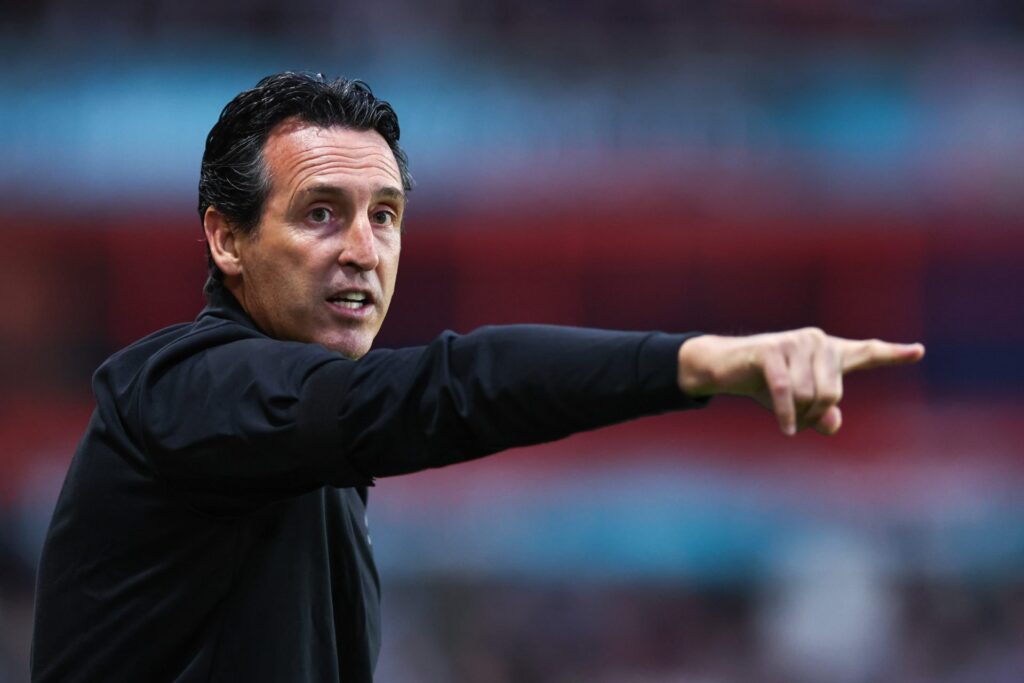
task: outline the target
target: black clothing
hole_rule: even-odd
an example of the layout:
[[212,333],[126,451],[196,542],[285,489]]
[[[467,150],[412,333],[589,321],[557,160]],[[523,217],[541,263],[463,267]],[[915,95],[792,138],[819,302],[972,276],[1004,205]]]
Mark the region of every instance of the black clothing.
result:
[[34,681],[310,681],[370,682],[379,648],[379,585],[365,526],[366,487],[376,478],[445,465],[646,414],[702,404],[680,393],[676,384],[677,350],[686,335],[624,333],[541,326],[488,327],[462,337],[447,331],[427,347],[373,351],[355,362],[317,345],[276,340],[263,334],[224,288],[216,288],[196,321],[158,331],[110,357],[93,376],[97,407],[72,462],[49,529],[39,571],[32,659]]

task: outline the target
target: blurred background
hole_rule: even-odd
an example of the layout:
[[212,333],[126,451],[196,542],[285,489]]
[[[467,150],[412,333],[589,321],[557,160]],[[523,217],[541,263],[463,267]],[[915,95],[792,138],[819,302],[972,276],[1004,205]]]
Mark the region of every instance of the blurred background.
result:
[[34,575],[42,538],[70,456],[91,410],[90,374],[109,353],[160,326],[193,318],[203,304],[204,250],[195,209],[199,164],[206,134],[226,101],[270,72],[303,69],[363,78],[398,110],[417,188],[410,203],[397,295],[380,341],[383,347],[425,343],[447,327],[462,332],[489,323],[542,322],[617,328],[746,333],[817,324],[838,335],[924,342],[929,352],[923,364],[847,378],[844,429],[835,437],[780,435],[769,413],[742,401],[720,398],[704,411],[652,418],[456,467],[378,482],[371,494],[370,525],[384,584],[384,645],[377,678],[394,683],[1018,682],[1024,679],[1024,341],[1024,6],[1014,0],[760,0],[693,1],[385,0],[349,6],[317,0],[155,0],[3,0],[0,30],[0,479],[0,683],[26,681]]

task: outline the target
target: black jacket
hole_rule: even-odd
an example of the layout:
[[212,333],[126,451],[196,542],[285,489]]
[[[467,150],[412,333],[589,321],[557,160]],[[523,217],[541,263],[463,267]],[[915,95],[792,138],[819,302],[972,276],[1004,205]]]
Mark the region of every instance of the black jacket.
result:
[[365,526],[366,491],[375,478],[437,467],[642,415],[699,405],[676,388],[676,354],[686,335],[624,333],[541,326],[488,327],[464,336],[446,332],[426,347],[373,351],[356,362],[314,344],[275,340],[262,333],[225,289],[216,287],[196,321],[163,329],[118,352],[99,368],[92,383],[98,404],[72,462],[45,543],[38,579],[32,665],[33,681],[209,681],[370,682],[380,645],[379,585]]

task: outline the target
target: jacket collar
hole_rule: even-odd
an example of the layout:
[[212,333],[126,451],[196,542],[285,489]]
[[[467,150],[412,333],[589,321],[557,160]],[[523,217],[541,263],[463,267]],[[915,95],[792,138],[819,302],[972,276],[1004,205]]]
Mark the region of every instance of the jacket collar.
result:
[[254,330],[262,332],[234,296],[220,280],[209,277],[204,288],[204,293],[207,299],[207,304],[198,315],[197,320],[206,317],[212,317],[230,320],[241,324]]

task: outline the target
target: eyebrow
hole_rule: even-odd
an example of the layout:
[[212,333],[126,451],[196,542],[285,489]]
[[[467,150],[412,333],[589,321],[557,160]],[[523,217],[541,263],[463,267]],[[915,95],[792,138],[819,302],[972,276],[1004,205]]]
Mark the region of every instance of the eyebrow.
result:
[[376,195],[395,200],[399,200],[404,203],[407,199],[404,191],[392,186],[385,186],[377,190]]
[[[349,190],[341,186],[322,184],[317,184],[302,189],[297,192],[295,196],[295,201],[301,201],[313,196],[328,196],[344,198],[348,198],[351,194]],[[406,195],[402,190],[392,186],[384,186],[375,190],[372,194],[376,197],[380,197],[402,202],[406,202]]]

